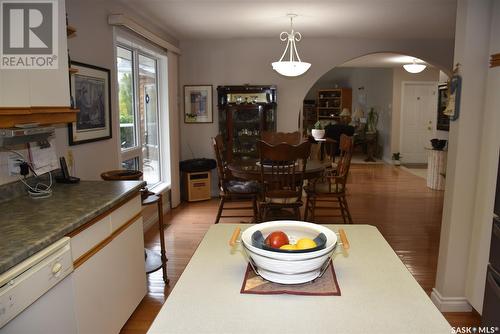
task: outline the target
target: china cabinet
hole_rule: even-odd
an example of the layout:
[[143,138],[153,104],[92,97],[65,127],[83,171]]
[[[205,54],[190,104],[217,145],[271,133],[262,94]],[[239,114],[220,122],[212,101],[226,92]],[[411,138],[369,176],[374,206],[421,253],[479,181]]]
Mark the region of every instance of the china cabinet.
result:
[[225,155],[228,162],[234,159],[248,159],[257,157],[257,142],[261,137],[262,131],[276,131],[276,115],[277,111],[276,94],[276,87],[268,85],[266,86],[244,85],[242,86],[221,86],[217,87],[218,99],[219,123],[219,131],[224,138],[226,150]]

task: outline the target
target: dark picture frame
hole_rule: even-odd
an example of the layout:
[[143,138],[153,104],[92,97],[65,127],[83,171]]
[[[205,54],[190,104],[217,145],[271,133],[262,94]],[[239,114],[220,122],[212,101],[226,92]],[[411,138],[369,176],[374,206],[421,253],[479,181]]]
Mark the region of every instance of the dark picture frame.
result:
[[110,70],[105,68],[73,61],[70,66],[77,71],[70,76],[70,84],[71,94],[75,108],[80,110],[77,114],[77,121],[69,124],[68,123],[69,145],[75,145],[104,140],[112,138],[111,97]]
[[213,123],[213,85],[184,85],[184,123],[190,124],[205,123]]
[[437,130],[445,131],[449,131],[450,124],[450,120],[448,116],[443,113],[446,108],[448,103],[448,94],[449,92],[447,84],[440,84],[438,87],[438,95],[437,118]]

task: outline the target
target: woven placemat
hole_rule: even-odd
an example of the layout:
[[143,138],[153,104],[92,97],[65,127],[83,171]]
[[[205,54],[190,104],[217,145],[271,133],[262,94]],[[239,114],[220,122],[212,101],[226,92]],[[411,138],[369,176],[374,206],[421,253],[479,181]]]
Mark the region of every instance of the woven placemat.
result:
[[250,265],[248,265],[245,275],[240,293],[245,294],[287,294],[300,295],[323,296],[340,296],[341,292],[336,277],[332,261],[329,265],[323,276],[310,282],[299,284],[281,284],[268,281],[255,274]]

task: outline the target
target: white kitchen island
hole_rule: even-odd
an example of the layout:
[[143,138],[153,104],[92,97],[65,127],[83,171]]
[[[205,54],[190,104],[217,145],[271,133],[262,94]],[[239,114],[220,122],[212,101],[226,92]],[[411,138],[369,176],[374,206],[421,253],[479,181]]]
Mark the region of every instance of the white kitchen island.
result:
[[239,246],[237,252],[231,252],[228,242],[235,227],[246,228],[251,225],[233,224],[218,224],[210,228],[149,330],[148,333],[251,333],[255,334],[270,333],[399,333],[451,333],[451,327],[376,228],[368,225],[325,225],[335,230],[341,227],[346,231],[350,244],[349,252],[336,254],[333,261],[342,296],[259,295],[240,293],[247,264]]

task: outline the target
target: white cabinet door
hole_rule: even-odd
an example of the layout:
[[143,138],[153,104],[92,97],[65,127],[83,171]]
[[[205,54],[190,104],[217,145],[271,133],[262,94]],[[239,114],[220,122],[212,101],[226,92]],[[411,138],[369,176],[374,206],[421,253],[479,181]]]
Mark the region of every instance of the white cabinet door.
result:
[[70,101],[68,62],[66,27],[66,13],[64,0],[57,0],[58,19],[57,17],[58,30],[57,34],[58,38],[58,69],[0,69],[0,107],[19,107],[42,106],[61,106],[70,107]]
[[0,107],[26,107],[30,106],[30,93],[29,84],[30,76],[28,70],[4,70],[0,69]]
[[30,94],[30,106],[70,106],[68,59],[67,44],[65,0],[58,0],[58,51],[59,56],[58,63],[58,69],[44,70],[30,70],[30,77],[29,86]]
[[78,334],[97,333],[118,333],[131,314],[135,309],[146,293],[146,278],[144,266],[144,246],[142,224],[142,218],[140,218],[123,231],[108,244],[75,270],[74,275],[75,297],[78,330]]

